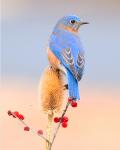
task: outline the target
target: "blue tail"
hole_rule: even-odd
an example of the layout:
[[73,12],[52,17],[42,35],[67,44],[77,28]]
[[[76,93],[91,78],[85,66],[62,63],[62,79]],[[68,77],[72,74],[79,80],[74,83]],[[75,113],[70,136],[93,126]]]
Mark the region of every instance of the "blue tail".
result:
[[80,100],[79,89],[78,85],[78,81],[77,81],[69,70],[67,70],[68,82],[68,83],[69,97],[74,98],[76,100]]

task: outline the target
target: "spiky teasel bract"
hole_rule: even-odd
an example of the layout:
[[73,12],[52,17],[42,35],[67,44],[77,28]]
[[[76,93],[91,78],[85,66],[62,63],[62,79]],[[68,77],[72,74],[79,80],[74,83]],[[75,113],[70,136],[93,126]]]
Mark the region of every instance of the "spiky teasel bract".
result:
[[46,113],[50,113],[59,112],[59,111],[61,107],[64,95],[63,82],[62,74],[61,74],[60,70],[56,69],[51,68],[53,67],[48,67],[44,72],[41,79],[40,84],[40,96],[41,104],[43,111],[48,112]]

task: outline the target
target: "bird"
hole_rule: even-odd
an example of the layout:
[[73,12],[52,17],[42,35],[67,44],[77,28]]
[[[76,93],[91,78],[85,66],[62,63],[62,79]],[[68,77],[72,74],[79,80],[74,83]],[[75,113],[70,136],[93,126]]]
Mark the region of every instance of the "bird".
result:
[[58,20],[50,36],[49,41],[47,53],[49,62],[51,66],[55,69],[59,69],[63,71],[67,77],[68,87],[69,98],[71,98],[74,100],[80,100],[80,95],[78,82],[82,79],[83,74],[85,65],[85,54],[79,35],[79,30],[82,25],[89,24],[88,22],[84,22],[76,15],[67,15]]

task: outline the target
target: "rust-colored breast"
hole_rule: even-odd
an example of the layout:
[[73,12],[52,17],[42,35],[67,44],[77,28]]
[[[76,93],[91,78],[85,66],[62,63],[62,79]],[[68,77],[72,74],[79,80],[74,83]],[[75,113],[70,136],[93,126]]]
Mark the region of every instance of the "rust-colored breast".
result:
[[48,59],[50,63],[54,68],[58,68],[58,67],[60,63],[60,61],[58,59],[50,49],[48,48],[47,52],[48,56]]

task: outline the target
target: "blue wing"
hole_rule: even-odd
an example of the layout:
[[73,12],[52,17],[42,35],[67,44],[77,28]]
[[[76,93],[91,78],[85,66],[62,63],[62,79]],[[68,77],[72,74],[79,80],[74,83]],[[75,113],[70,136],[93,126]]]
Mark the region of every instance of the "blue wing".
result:
[[81,43],[79,37],[77,35],[73,35],[73,34],[67,31],[60,29],[55,29],[52,34],[50,38],[49,48],[50,46],[50,48],[56,56],[60,61],[73,75],[78,81],[81,79],[83,73],[84,67],[84,61],[85,63],[84,56],[84,51],[83,51]]

